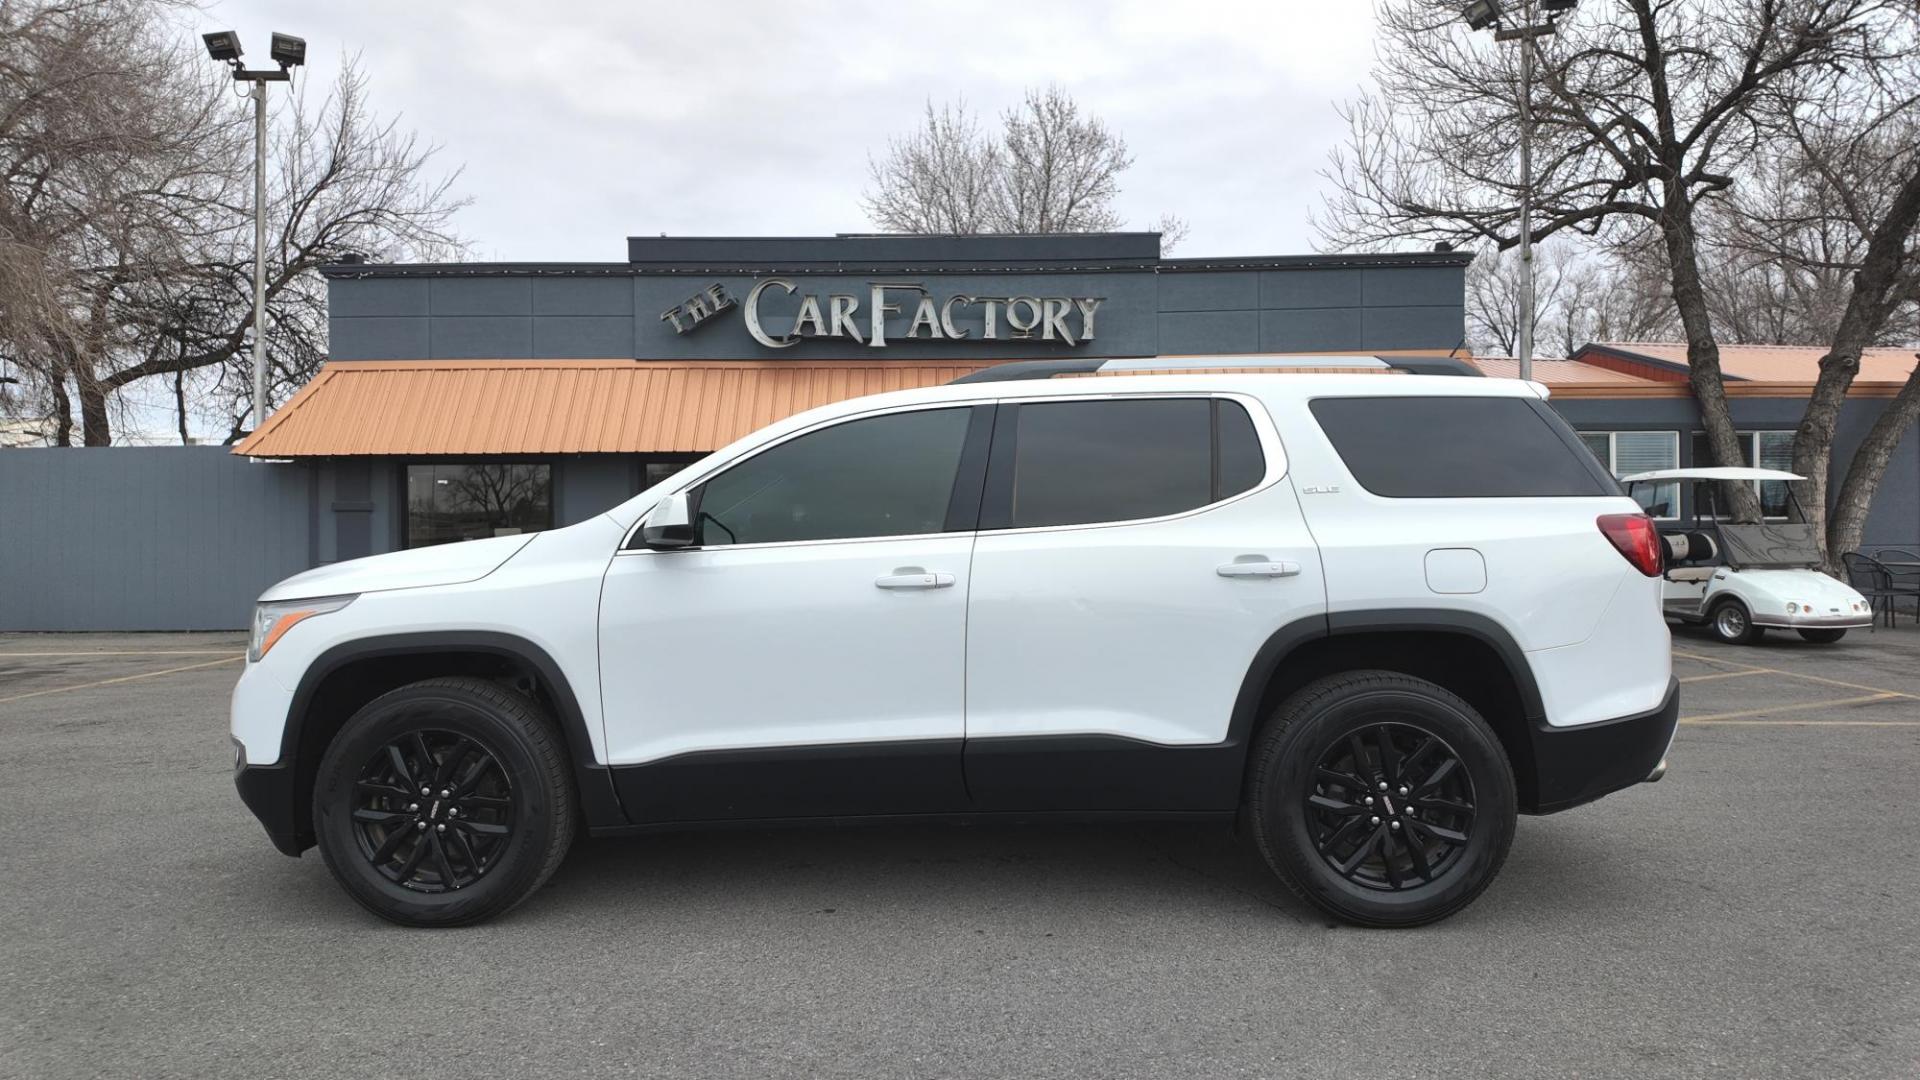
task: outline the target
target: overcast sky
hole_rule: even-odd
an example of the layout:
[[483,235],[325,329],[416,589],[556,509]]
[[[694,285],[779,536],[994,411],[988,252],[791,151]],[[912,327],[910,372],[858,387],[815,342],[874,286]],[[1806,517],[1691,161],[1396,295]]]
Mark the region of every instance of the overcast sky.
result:
[[860,204],[869,154],[916,124],[926,101],[961,99],[990,114],[1016,103],[1024,87],[1056,82],[1126,138],[1137,162],[1124,176],[1119,208],[1133,227],[1147,228],[1163,212],[1177,213],[1192,225],[1183,256],[1285,254],[1311,250],[1307,211],[1316,204],[1327,153],[1343,132],[1334,104],[1354,95],[1371,61],[1371,5],[1363,0],[1268,0],[1264,3],[879,3],[815,0],[694,5],[484,0],[429,2],[214,0],[197,28],[239,31],[250,60],[263,65],[270,30],[305,36],[314,92],[348,52],[362,55],[375,108],[441,145],[446,166],[465,165],[458,189],[473,200],[458,221],[479,259],[621,261],[627,235],[800,235],[871,230]]

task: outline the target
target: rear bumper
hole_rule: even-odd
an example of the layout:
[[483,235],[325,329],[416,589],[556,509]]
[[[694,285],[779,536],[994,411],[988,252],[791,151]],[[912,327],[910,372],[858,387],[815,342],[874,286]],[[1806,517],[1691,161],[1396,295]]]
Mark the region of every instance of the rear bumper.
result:
[[1651,712],[1572,727],[1533,726],[1532,731],[1536,799],[1530,813],[1544,814],[1572,808],[1648,779],[1659,768],[1672,742],[1679,716],[1679,680],[1671,679],[1661,706]]
[[235,769],[235,783],[242,801],[261,823],[276,849],[289,856],[297,856],[314,842],[313,838],[300,832],[296,821],[294,769],[287,765],[243,766]]

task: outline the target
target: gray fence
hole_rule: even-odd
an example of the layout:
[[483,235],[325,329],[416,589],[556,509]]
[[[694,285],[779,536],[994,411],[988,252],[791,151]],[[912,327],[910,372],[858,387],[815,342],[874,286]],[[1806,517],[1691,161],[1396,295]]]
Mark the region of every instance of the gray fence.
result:
[[238,629],[248,625],[252,601],[267,585],[311,565],[311,471],[305,467],[251,463],[217,447],[0,450],[0,631]]

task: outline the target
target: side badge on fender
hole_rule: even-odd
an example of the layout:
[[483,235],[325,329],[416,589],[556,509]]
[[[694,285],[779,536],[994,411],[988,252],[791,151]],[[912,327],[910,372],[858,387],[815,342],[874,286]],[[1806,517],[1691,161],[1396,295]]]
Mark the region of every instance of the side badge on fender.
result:
[[1301,494],[1327,494],[1338,493],[1340,489],[1337,485],[1314,485],[1301,488]]

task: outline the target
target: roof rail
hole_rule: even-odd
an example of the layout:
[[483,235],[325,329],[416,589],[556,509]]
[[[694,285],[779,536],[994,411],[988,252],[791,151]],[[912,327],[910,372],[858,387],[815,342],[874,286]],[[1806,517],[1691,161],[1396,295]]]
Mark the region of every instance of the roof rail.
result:
[[1467,361],[1447,356],[1415,357],[1272,355],[1247,355],[1126,358],[1100,358],[1084,357],[1010,362],[994,365],[952,380],[950,384],[1040,380],[1066,375],[1180,372],[1179,370],[1241,368],[1269,371],[1280,368],[1347,368],[1370,371],[1397,371],[1408,374],[1483,377],[1483,372]]

